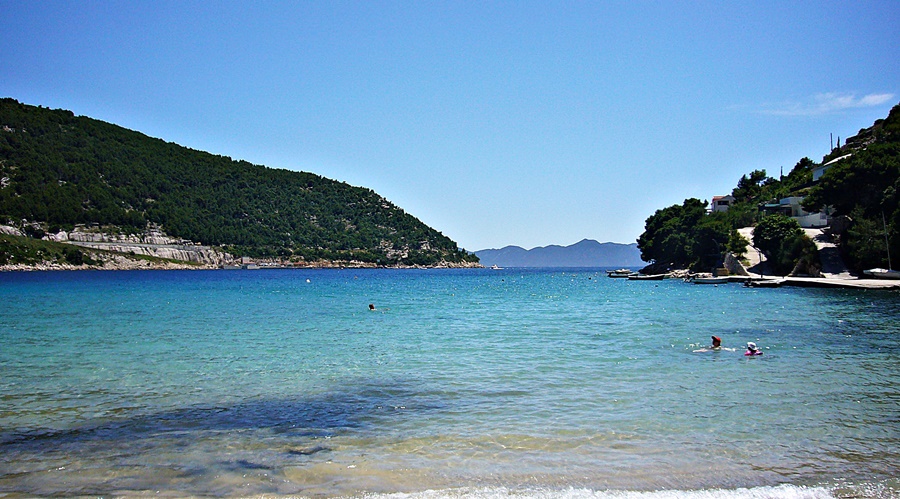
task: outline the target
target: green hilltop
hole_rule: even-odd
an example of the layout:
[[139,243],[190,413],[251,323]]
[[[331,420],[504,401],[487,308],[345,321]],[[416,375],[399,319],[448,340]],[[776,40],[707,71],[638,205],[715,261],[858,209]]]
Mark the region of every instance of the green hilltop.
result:
[[[815,275],[821,270],[816,245],[803,231],[797,219],[798,207],[811,214],[824,213],[828,221],[827,231],[837,244],[842,258],[856,272],[875,267],[897,266],[900,261],[900,103],[890,111],[887,118],[877,120],[871,127],[862,129],[842,145],[838,145],[818,163],[803,157],[788,174],[773,178],[763,170],[756,170],[740,178],[730,195],[727,210],[709,212],[707,202],[694,198],[686,199],[683,203],[658,210],[646,220],[645,230],[637,241],[643,259],[652,263],[646,271],[655,273],[688,268],[695,271],[708,271],[723,264],[728,252],[740,258],[750,243],[765,255],[777,274],[799,273]],[[753,227],[753,241],[748,241],[737,232],[743,227]],[[787,206],[784,200],[800,200],[799,206]]]
[[234,255],[300,261],[360,262],[385,265],[473,264],[478,258],[457,247],[456,243],[372,191],[310,173],[271,168],[195,150],[67,111],[30,106],[8,98],[0,100],[0,224],[16,226],[35,236],[71,229],[81,225],[124,234],[139,234],[151,228],[163,230],[168,236],[222,249]]

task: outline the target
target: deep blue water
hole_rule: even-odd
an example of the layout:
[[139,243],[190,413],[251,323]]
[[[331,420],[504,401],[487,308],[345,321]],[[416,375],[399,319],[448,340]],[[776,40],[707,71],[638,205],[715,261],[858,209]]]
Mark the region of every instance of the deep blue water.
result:
[[[0,283],[0,496],[118,495],[210,496],[411,494],[415,497],[621,497],[900,497],[900,293],[796,288],[750,289],[737,285],[697,286],[675,280],[639,282],[608,278],[600,269],[506,270],[306,270],[1,273]],[[746,341],[757,342],[766,354],[753,359],[742,356]],[[715,333],[731,351],[702,351]]]

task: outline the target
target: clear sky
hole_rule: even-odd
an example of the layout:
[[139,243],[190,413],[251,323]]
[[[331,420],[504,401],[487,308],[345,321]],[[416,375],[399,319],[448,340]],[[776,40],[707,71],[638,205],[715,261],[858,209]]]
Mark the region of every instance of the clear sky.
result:
[[818,162],[830,149],[830,136],[846,138],[883,117],[900,101],[900,3],[896,1],[589,1],[468,1],[348,2],[334,1],[22,1],[0,0],[0,96],[104,120],[185,146],[273,167],[307,171],[372,189],[469,250],[518,246],[568,245],[584,239],[633,243],[654,211],[692,197],[703,199],[730,192],[742,175],[761,168],[776,177],[783,166],[785,174],[805,155]]

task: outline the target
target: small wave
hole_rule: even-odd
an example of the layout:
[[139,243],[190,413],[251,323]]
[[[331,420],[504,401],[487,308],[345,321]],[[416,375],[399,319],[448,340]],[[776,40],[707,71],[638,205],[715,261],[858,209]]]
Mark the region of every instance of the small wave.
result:
[[407,493],[367,494],[363,496],[367,499],[749,499],[856,499],[871,498],[875,499],[900,498],[900,489],[883,484],[863,484],[859,485],[837,487],[784,485],[729,489],[679,490],[636,491],[607,490],[603,491],[577,488],[557,489],[529,489],[519,490],[502,487],[435,490]]

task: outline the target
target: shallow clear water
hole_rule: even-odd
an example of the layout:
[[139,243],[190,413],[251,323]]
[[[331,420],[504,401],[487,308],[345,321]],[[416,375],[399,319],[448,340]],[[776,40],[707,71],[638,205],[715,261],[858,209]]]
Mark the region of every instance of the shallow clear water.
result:
[[[205,496],[412,494],[417,497],[609,497],[684,497],[793,497],[900,496],[900,293],[806,289],[747,289],[738,285],[698,286],[676,281],[631,281],[607,278],[602,270],[267,270],[263,271],[0,273],[0,495],[124,495]],[[714,334],[735,351],[700,352]],[[766,355],[747,359],[741,346],[755,340]]]

